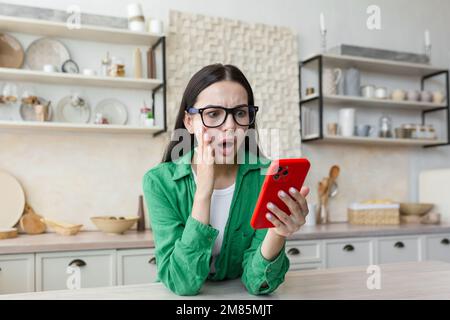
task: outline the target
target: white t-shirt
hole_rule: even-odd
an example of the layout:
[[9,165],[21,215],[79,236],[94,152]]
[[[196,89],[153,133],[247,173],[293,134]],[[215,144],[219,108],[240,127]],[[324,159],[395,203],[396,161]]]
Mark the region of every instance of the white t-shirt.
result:
[[[215,241],[214,247],[212,253],[211,269],[210,270],[211,273],[215,273],[215,263],[216,259],[220,253],[221,248],[223,241],[224,231],[226,224],[228,220],[230,208],[235,188],[235,183],[232,185],[224,189],[214,189],[212,195],[211,199],[210,216],[210,225],[219,231],[218,235]],[[194,170],[192,169],[195,183],[197,178]]]

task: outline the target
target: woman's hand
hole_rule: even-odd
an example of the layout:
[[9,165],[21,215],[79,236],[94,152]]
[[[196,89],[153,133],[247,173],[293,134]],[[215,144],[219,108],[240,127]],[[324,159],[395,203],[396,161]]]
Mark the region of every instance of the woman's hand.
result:
[[211,197],[213,191],[214,185],[214,149],[211,144],[212,144],[213,138],[206,132],[205,128],[202,128],[201,132],[198,132],[197,137],[198,144],[196,162],[197,188],[197,192],[201,195],[207,197]]
[[191,213],[192,217],[206,225],[210,224],[210,212],[211,198],[214,187],[214,150],[211,145],[213,139],[202,129],[197,135],[196,133],[198,144],[197,153],[195,158],[197,182],[193,205]]
[[309,192],[309,187],[302,187],[300,192],[294,188],[289,188],[289,195],[281,190],[278,194],[279,198],[286,204],[290,211],[290,215],[280,209],[272,203],[267,203],[267,208],[270,212],[266,214],[267,219],[276,227],[269,229],[270,232],[286,238],[301,228],[305,223],[305,219],[308,213],[309,213],[306,199],[305,198]]

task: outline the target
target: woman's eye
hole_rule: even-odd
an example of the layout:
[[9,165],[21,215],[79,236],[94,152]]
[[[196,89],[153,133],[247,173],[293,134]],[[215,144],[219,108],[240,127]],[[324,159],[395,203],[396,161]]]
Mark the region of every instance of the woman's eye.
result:
[[218,112],[214,111],[210,111],[212,112],[208,112],[207,115],[208,117],[213,118],[218,116]]
[[236,112],[236,116],[241,117],[245,117],[247,116],[247,112],[244,110],[239,110]]

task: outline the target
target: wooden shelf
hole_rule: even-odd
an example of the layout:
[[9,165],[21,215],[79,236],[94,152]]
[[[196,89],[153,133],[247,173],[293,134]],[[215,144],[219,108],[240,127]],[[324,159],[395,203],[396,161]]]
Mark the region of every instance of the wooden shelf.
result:
[[[368,137],[353,137],[331,136],[325,136],[323,139],[311,141],[315,143],[339,143],[348,144],[379,145],[406,146],[423,146],[446,143],[446,141],[438,140],[429,140],[407,139],[384,138]],[[304,140],[307,139],[317,138],[317,135],[310,135],[304,138]],[[302,142],[308,142],[307,140]]]
[[[403,101],[396,101],[388,99],[383,100],[379,99],[372,99],[354,96],[332,95],[324,95],[324,103],[330,103],[339,105],[346,104],[353,104],[358,107],[391,108],[399,109],[420,110],[429,110],[439,108],[445,109],[448,106],[445,104],[440,104],[425,102]],[[308,102],[313,101],[318,99],[318,95],[313,95],[315,96],[310,96],[301,101],[303,104]]]
[[129,89],[152,90],[162,84],[162,81],[158,79],[140,79],[121,77],[88,76],[80,74],[73,74],[58,72],[48,73],[48,72],[23,69],[4,68],[0,68],[0,79],[10,81],[20,81],[44,83],[50,84],[67,85],[92,86]]
[[[379,73],[403,75],[412,76],[410,75],[422,76],[431,74],[447,70],[447,69],[432,66],[425,64],[412,63],[379,59],[368,58],[344,55],[328,54],[322,54],[324,64],[332,65],[336,67],[347,68],[354,67],[364,71]],[[318,55],[314,55],[304,60],[307,61]]]
[[20,130],[46,131],[69,132],[84,133],[82,132],[91,133],[108,133],[131,134],[152,134],[163,129],[158,127],[147,128],[135,126],[119,125],[106,125],[84,124],[78,124],[55,122],[43,122],[9,121],[0,121],[0,130]]
[[88,41],[112,43],[134,45],[151,46],[158,41],[162,34],[153,34],[142,32],[136,32],[125,29],[88,25],[81,25],[81,29],[69,29],[65,23],[35,19],[23,18],[0,15],[0,29],[3,32],[15,32],[54,37],[68,38]]

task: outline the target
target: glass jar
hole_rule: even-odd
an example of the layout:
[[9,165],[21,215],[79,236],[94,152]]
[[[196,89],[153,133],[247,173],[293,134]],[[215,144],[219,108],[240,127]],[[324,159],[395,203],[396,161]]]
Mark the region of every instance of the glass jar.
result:
[[392,133],[392,121],[390,117],[384,114],[380,117],[379,126],[379,137],[384,138],[392,138],[393,134]]
[[118,57],[112,57],[111,62],[111,64],[109,68],[109,76],[116,77],[124,77],[125,75],[125,66],[124,61],[122,58]]

